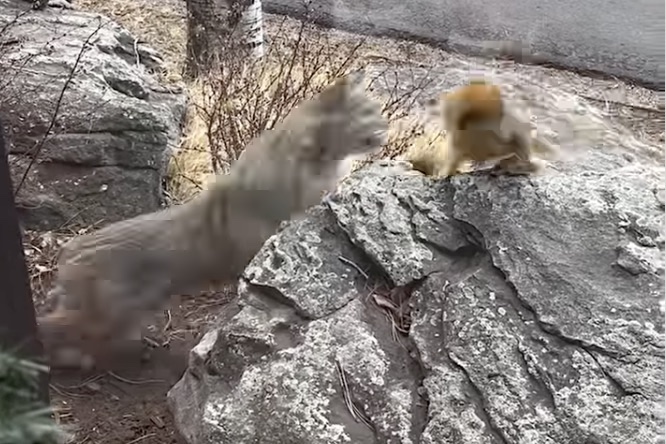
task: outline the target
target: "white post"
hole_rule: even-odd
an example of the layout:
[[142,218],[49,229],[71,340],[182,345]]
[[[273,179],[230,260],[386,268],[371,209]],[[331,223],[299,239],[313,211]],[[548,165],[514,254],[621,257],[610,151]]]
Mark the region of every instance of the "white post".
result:
[[253,57],[257,59],[263,57],[265,49],[264,44],[262,6],[261,0],[253,0],[251,4],[242,12],[240,22],[241,29],[246,45],[248,46]]

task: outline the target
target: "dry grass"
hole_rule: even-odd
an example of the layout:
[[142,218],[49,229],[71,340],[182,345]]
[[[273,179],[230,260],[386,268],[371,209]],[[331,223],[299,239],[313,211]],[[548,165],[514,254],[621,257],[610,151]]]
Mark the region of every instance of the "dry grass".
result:
[[33,231],[26,231],[24,235],[24,251],[26,263],[29,274],[29,279],[37,312],[42,312],[51,301],[47,301],[46,295],[50,287],[56,268],[57,257],[61,247],[74,235],[71,234],[48,232],[41,233]]
[[213,163],[208,136],[208,127],[204,118],[199,111],[204,103],[204,84],[199,81],[188,86],[189,102],[185,123],[185,127],[179,150],[172,158],[169,164],[167,174],[169,178],[168,185],[168,192],[174,201],[182,201],[186,200],[203,189],[210,178],[214,176],[212,167]]
[[[315,94],[336,75],[369,64],[395,63],[404,66],[437,67],[459,83],[473,74],[483,75],[507,85],[509,95],[527,95],[523,99],[539,118],[539,125],[548,129],[562,128],[563,123],[552,117],[553,111],[579,117],[575,124],[585,140],[595,137],[616,137],[611,143],[636,144],[634,137],[608,125],[608,114],[581,101],[580,94],[624,96],[629,101],[646,102],[647,93],[605,81],[593,81],[571,74],[538,67],[523,67],[510,63],[493,64],[437,52],[430,47],[387,39],[368,38],[360,45],[359,36],[302,24],[296,20],[264,15],[264,24],[269,52],[259,65],[226,61],[227,69],[212,76],[186,85],[190,103],[180,149],[172,159],[168,171],[168,190],[174,202],[187,200],[204,188],[214,174],[225,171],[245,144],[265,128],[270,128],[301,100]],[[160,52],[165,60],[165,79],[171,81],[181,80],[181,71],[185,62],[186,35],[185,2],[181,0],[81,0],[80,7],[109,15]],[[390,122],[389,143],[379,156],[391,158],[399,157],[407,147],[441,143],[439,130],[411,113],[420,85],[411,91],[404,92],[404,80],[398,86],[397,79],[389,98],[383,97],[385,114]],[[663,112],[655,126],[656,138],[663,132]],[[385,92],[395,79],[383,78]],[[642,144],[636,151],[650,151]],[[285,64],[291,60],[296,61],[286,69]],[[523,91],[511,91],[512,85]],[[564,122],[570,129],[573,122]],[[352,54],[352,60],[344,62]]]
[[[207,78],[186,84],[189,101],[183,137],[178,151],[171,160],[168,171],[168,192],[174,203],[187,200],[204,188],[214,174],[226,171],[245,145],[262,131],[275,125],[299,102],[314,95],[335,78],[353,69],[361,68],[384,52],[385,48],[354,38],[341,38],[339,34],[291,19],[265,15],[265,33],[268,43],[266,56],[258,63],[248,63],[243,59],[233,57],[231,47],[222,52],[231,54],[224,62],[224,68]],[[79,7],[110,16],[159,51],[165,59],[164,81],[182,81],[181,72],[185,62],[186,35],[185,6],[183,1],[167,0],[158,6],[149,0],[82,0]],[[411,142],[428,143],[432,137],[425,136],[422,123],[406,117],[417,91],[405,92],[396,90],[389,98],[384,98],[384,114],[390,121],[389,143],[381,157],[394,157],[402,152]]]
[[165,71],[161,80],[168,82],[177,82],[182,80],[181,72],[185,62],[186,46],[186,21],[184,13],[185,1],[173,0],[161,0],[157,1],[141,0],[77,0],[76,4],[79,9],[103,14],[113,19],[133,33],[140,41],[145,42],[157,50],[163,58]]

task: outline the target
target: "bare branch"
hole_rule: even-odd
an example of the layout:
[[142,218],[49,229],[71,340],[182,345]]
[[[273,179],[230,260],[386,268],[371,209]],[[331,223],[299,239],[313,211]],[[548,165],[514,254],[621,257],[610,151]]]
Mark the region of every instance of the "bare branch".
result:
[[53,113],[48,127],[41,139],[30,152],[31,157],[30,161],[23,174],[16,188],[15,197],[19,193],[30,171],[40,154],[46,141],[50,135],[59,114],[60,107],[64,96],[78,68],[78,66],[88,45],[95,35],[105,26],[110,22],[102,23],[99,17],[100,24],[97,27],[86,39],[82,45],[74,64],[61,90]]
[[[262,59],[246,57],[245,48],[229,36],[218,38],[216,51],[223,59],[212,68],[197,70],[206,73],[198,78],[202,88],[194,106],[201,127],[198,146],[207,146],[212,173],[226,172],[248,143],[264,131],[272,128],[283,119],[301,102],[315,95],[334,80],[356,69],[363,69],[370,61],[367,54],[377,51],[369,45],[370,37],[355,38],[351,40],[347,36],[319,28],[311,10],[311,2],[304,2],[305,15],[311,19],[299,21],[283,17],[266,30],[268,45]],[[409,124],[402,121],[419,100],[420,95],[431,80],[427,75],[409,80],[398,76],[395,69],[388,66],[378,76],[372,75],[369,90],[378,92],[383,103],[383,113],[392,125],[405,126],[405,130],[389,136],[389,144],[376,157],[393,156],[403,151],[423,130],[422,126]],[[193,165],[201,166],[200,157],[184,148],[179,156],[192,156]],[[182,188],[195,192],[184,178]]]

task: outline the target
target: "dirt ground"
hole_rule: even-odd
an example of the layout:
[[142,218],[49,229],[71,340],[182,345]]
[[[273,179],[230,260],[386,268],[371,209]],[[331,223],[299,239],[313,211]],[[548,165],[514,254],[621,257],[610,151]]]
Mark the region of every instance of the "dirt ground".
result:
[[[62,426],[71,427],[74,434],[71,444],[93,443],[98,444],[132,444],[140,442],[146,444],[180,444],[185,443],[176,430],[166,403],[166,393],[179,380],[186,368],[189,350],[197,343],[209,322],[226,302],[232,293],[228,292],[194,297],[185,297],[152,326],[154,331],[148,337],[155,343],[130,350],[124,355],[113,355],[114,362],[103,362],[104,371],[96,371],[89,374],[69,371],[58,371],[51,374],[50,393],[56,419]],[[151,349],[148,360],[142,359],[141,350]]]
[[[233,287],[222,291],[207,293],[196,296],[185,296],[172,302],[169,309],[155,316],[154,321],[146,325],[145,334],[149,339],[147,343],[131,345],[121,354],[117,352],[110,355],[100,364],[101,369],[86,374],[69,370],[54,370],[51,375],[50,393],[55,419],[73,434],[68,444],[184,444],[175,427],[166,403],[166,393],[179,380],[186,368],[189,350],[195,345],[223,307],[235,294]],[[53,302],[46,297],[52,276],[55,254],[59,246],[70,236],[62,235],[27,233],[25,240],[25,252],[30,272],[37,315],[48,311]],[[148,349],[148,359],[142,359]]]
[[[196,297],[185,297],[153,325],[154,333],[148,336],[156,342],[153,346],[145,345],[140,349],[132,350],[112,363],[105,362],[104,370],[89,374],[67,371],[54,372],[51,377],[51,398],[57,421],[63,425],[72,427],[74,434],[71,444],[93,443],[98,444],[132,444],[140,442],[146,444],[185,444],[173,424],[172,416],[166,405],[166,393],[179,380],[186,368],[189,350],[197,343],[209,322],[229,298],[230,292]],[[148,361],[141,359],[141,349],[151,349]]]
[[[146,444],[185,444],[176,430],[166,403],[166,393],[179,380],[186,368],[189,350],[198,342],[206,327],[234,293],[230,291],[185,298],[158,318],[148,334],[151,344],[143,344],[128,350],[122,355],[117,353],[102,363],[103,369],[86,374],[69,370],[56,370],[51,374],[50,393],[56,421],[73,432],[72,444],[132,444],[140,442]],[[141,359],[144,350],[150,350],[148,359]]]

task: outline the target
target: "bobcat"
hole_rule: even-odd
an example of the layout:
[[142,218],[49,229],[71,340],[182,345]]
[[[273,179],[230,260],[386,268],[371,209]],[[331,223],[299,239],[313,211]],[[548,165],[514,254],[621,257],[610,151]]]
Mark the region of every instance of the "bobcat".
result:
[[366,96],[362,73],[354,73],[340,78],[314,97],[301,103],[279,124],[252,140],[233,165],[229,174],[218,177],[211,187],[187,203],[111,224],[95,232],[74,238],[62,248],[58,261],[58,271],[51,295],[57,299],[57,307],[38,321],[52,365],[92,367],[94,361],[75,343],[95,345],[102,341],[134,334],[143,316],[164,306],[173,295],[195,292],[212,283],[234,282],[268,238],[275,233],[282,222],[301,216],[308,208],[320,202],[324,194],[332,190],[355,158],[375,152],[386,142],[388,123],[381,113],[380,104]]

